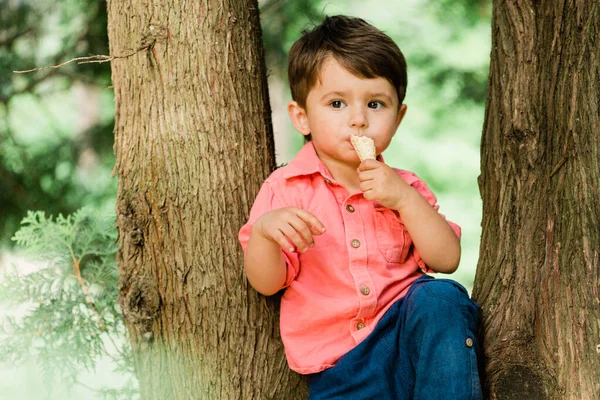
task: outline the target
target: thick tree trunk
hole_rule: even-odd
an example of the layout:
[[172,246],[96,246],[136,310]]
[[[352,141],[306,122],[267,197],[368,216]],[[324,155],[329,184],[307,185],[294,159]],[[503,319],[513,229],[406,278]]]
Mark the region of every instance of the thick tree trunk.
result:
[[259,19],[256,0],[229,2],[214,1],[136,0],[126,2],[108,1],[108,29],[112,56],[134,55],[112,60],[112,73],[116,105],[115,137],[116,171],[119,181],[117,212],[119,236],[120,300],[133,345],[136,369],[143,399],[298,399],[307,397],[304,379],[288,370],[280,343],[276,303],[259,296],[247,285],[237,233],[261,184],[274,166],[274,153]]
[[491,399],[600,399],[600,301],[599,297],[600,237],[600,1],[567,0],[559,2],[522,0],[510,1],[496,0],[494,4],[492,27],[492,46],[488,101],[482,144],[480,187],[484,205],[481,250],[473,297],[482,305],[487,367],[487,385]]

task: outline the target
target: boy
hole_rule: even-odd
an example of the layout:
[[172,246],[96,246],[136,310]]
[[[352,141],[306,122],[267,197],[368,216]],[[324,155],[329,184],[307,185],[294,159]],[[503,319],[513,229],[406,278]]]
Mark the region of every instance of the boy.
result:
[[[271,295],[285,288],[281,303],[280,329],[290,368],[309,377],[310,399],[481,399],[477,362],[476,321],[478,308],[458,283],[444,279],[434,279],[424,273],[431,271],[449,273],[455,271],[460,260],[459,227],[438,214],[435,196],[414,173],[388,167],[380,155],[388,146],[407,110],[403,103],[407,82],[405,60],[400,50],[388,36],[361,19],[335,15],[301,37],[290,50],[288,73],[293,100],[288,104],[288,113],[296,129],[309,140],[289,164],[273,172],[263,185],[253,205],[248,223],[240,231],[239,239],[245,252],[244,263],[248,281],[260,294]],[[361,162],[350,141],[351,135],[366,136],[374,140],[377,158]]]

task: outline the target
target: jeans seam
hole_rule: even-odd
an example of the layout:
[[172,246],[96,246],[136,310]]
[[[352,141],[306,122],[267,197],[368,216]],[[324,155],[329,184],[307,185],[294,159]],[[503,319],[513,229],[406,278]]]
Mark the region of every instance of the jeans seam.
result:
[[[466,320],[466,316],[462,318],[462,323],[465,337],[470,338],[474,341],[473,346],[467,349],[469,356],[469,374],[470,378],[469,381],[471,397],[472,400],[481,400],[481,397],[476,397],[475,392],[476,388],[474,384],[475,378],[474,372],[478,371],[477,358],[477,353],[476,349],[477,345],[476,338],[476,334],[471,335],[469,332],[468,325],[469,325]],[[468,314],[469,312],[468,307],[464,306],[465,310]]]
[[[469,361],[469,374],[470,396],[472,400],[474,400],[474,387],[473,382],[474,378],[473,373],[473,355],[474,347],[469,347],[471,348],[467,348],[468,357]],[[470,336],[468,329],[468,323],[464,317],[462,322],[463,326],[464,334],[466,338],[470,338],[471,334]],[[470,339],[473,340],[474,338]]]
[[466,305],[460,304],[449,299],[445,297],[437,295],[437,294],[425,286],[423,289],[426,290],[431,297],[435,297],[435,298],[443,300],[455,306],[463,308],[468,308]]
[[[476,396],[475,390],[476,388],[474,384],[475,379],[474,372],[474,368],[477,368],[476,351],[474,346],[467,349],[469,362],[469,376],[470,378],[468,383],[470,386],[470,396],[472,400],[478,400],[481,398]],[[459,304],[452,300],[437,294],[431,290],[425,285],[423,288],[430,296],[440,300],[442,300],[454,306],[459,308],[462,312],[470,313],[469,306],[466,304]],[[472,336],[469,332],[468,328],[468,324],[466,320],[466,315],[462,319],[462,326],[465,338],[469,338]],[[472,339],[473,340],[477,339],[474,336]],[[458,291],[461,289],[457,287]],[[469,296],[465,294],[468,297]]]

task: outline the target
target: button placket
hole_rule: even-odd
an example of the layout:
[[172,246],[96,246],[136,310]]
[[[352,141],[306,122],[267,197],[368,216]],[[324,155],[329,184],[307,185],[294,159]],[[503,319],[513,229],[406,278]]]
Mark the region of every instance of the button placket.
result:
[[[355,317],[351,322],[351,328],[354,338],[359,341],[363,339],[369,329],[364,318],[372,318],[375,313],[377,306],[377,298],[374,285],[367,266],[368,262],[368,255],[367,253],[369,245],[366,241],[365,231],[363,219],[360,211],[359,204],[362,200],[351,196],[341,203],[342,205],[341,211],[344,222],[346,239],[348,244],[349,266],[350,272],[354,279],[359,307],[358,312]],[[357,200],[353,204],[349,204],[352,199]]]

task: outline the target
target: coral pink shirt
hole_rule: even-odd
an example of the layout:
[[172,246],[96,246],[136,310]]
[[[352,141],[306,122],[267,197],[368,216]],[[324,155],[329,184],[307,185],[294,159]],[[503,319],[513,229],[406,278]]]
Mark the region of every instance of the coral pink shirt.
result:
[[[289,164],[274,171],[263,185],[253,205],[248,222],[240,230],[239,239],[245,252],[254,220],[270,210],[292,206],[306,210],[315,215],[326,227],[326,233],[314,237],[315,245],[304,253],[283,251],[287,265],[286,289],[281,300],[280,330],[290,368],[302,374],[315,373],[334,366],[338,359],[366,338],[391,305],[406,293],[412,282],[428,270],[416,249],[397,212],[365,199],[361,193],[351,194],[334,180],[326,167],[318,157],[311,142],[308,142]],[[424,182],[411,172],[395,169],[396,173],[419,192],[437,210],[436,199]],[[449,223],[460,238],[460,228],[449,221]]]

